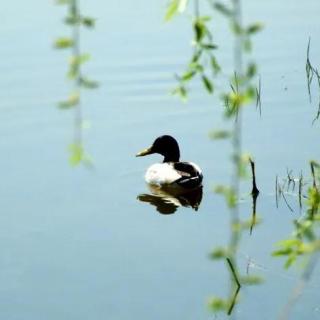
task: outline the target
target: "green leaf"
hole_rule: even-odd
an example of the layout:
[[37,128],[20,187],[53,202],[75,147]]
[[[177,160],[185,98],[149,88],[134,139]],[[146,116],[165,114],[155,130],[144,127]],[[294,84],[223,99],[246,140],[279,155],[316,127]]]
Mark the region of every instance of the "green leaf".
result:
[[192,57],[191,61],[190,66],[195,63],[197,63],[201,56],[203,50],[199,50],[195,52]]
[[222,311],[227,311],[229,307],[229,302],[221,298],[217,297],[214,297],[210,299],[208,304],[210,309],[215,312]]
[[194,77],[196,73],[196,71],[194,70],[188,70],[188,71],[184,73],[181,77],[182,82],[183,81],[187,81]]
[[214,90],[213,85],[209,79],[203,74],[202,77],[202,81],[207,91],[211,94],[212,94]]
[[260,284],[264,281],[263,280],[261,277],[257,276],[244,276],[243,278],[242,276],[240,280],[241,284],[246,285],[255,285]]
[[69,163],[73,166],[80,164],[84,157],[84,150],[82,145],[77,143],[74,143],[69,145],[69,153],[70,151]]
[[178,12],[182,13],[183,12],[184,12],[187,6],[188,2],[188,0],[181,0],[179,1]]
[[189,66],[190,69],[194,69],[196,72],[203,73],[204,69],[204,67],[199,63],[190,63]]
[[245,94],[245,102],[248,103],[252,101],[256,96],[256,91],[254,87],[250,86],[249,86],[246,91]]
[[78,23],[79,23],[79,18],[76,17],[72,15],[68,16],[64,19],[65,24],[70,25],[74,25]]
[[167,9],[167,11],[165,17],[165,21],[170,21],[177,12],[179,7],[179,0],[171,0]]
[[193,27],[195,34],[195,38],[196,42],[201,42],[201,41],[204,37],[207,31],[207,30],[204,23],[199,19],[195,20]]
[[202,16],[198,18],[200,20],[198,21],[206,22],[210,21],[212,19],[211,16]]
[[295,261],[296,261],[297,257],[296,255],[291,255],[287,260],[284,266],[287,270]]
[[215,140],[222,139],[226,139],[231,137],[231,132],[226,130],[214,130],[216,131],[211,131],[209,135],[211,139],[217,139]]
[[213,7],[222,14],[229,17],[233,14],[233,10],[229,8],[224,4],[220,2],[216,2]]
[[201,47],[208,50],[214,50],[218,48],[218,46],[214,44],[201,44]]
[[246,52],[251,52],[252,50],[252,44],[250,39],[248,38],[246,38],[243,43],[243,47]]
[[214,259],[219,259],[226,258],[228,256],[228,252],[225,248],[221,247],[218,248],[216,248],[212,253],[211,251],[210,258],[216,260]]
[[263,25],[261,23],[257,22],[257,23],[252,24],[247,28],[246,33],[250,35],[258,32],[262,30],[263,29]]
[[71,0],[56,0],[56,2],[55,0],[56,4],[61,5],[70,4],[71,2]]
[[179,86],[172,91],[172,94],[175,95],[179,96],[180,99],[185,102],[187,101],[188,96],[186,87],[185,87],[181,85],[182,86]]
[[272,256],[286,256],[292,253],[293,250],[290,248],[281,248],[283,249],[279,249],[272,252]]
[[286,247],[298,246],[302,243],[300,239],[288,239],[280,241],[278,243],[279,246]]
[[89,80],[89,79],[85,77],[81,77],[80,80],[80,85],[88,89],[94,89],[98,87],[99,85],[99,83],[98,82],[93,80]]
[[217,61],[215,57],[213,56],[211,56],[210,63],[211,61],[211,66],[213,70],[214,73],[216,74],[220,72],[221,70],[220,66]]
[[70,65],[78,65],[82,64],[86,62],[91,58],[89,54],[82,54],[79,56],[71,56],[69,61]]
[[81,22],[85,27],[89,28],[93,28],[95,25],[95,21],[97,21],[93,18],[89,17],[83,17],[81,18]]
[[231,30],[237,35],[241,35],[243,32],[243,30],[240,24],[236,22],[233,22],[231,25]]
[[247,77],[250,78],[251,78],[256,75],[257,69],[256,64],[252,63],[251,62],[248,66],[247,71]]
[[56,39],[56,40],[54,44],[55,48],[59,49],[63,49],[72,47],[74,44],[74,43],[73,39],[72,39],[68,37],[63,37]]
[[220,185],[215,188],[215,191],[216,193],[224,195],[224,196],[229,207],[230,208],[234,208],[236,204],[237,199],[235,191],[231,188],[226,186]]
[[63,101],[59,103],[59,107],[62,109],[68,109],[77,105],[80,101],[80,97],[79,93],[74,93],[70,95],[67,100]]

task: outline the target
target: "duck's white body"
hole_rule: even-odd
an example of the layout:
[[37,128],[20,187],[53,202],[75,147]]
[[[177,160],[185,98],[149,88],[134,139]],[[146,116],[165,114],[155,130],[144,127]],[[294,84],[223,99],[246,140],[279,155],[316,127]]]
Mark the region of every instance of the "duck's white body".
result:
[[[157,163],[150,166],[147,170],[145,176],[145,180],[148,184],[161,187],[162,186],[173,186],[177,181],[181,181],[182,178],[185,178],[185,180],[189,180],[195,178],[186,172],[180,171],[175,168],[176,163],[172,162],[168,162],[164,163]],[[183,164],[193,167],[197,173],[197,178],[201,176],[202,178],[202,173],[200,168],[195,164],[191,162],[187,162]]]
[[147,170],[145,176],[145,181],[149,184],[157,186],[160,186],[172,184],[175,181],[182,177],[181,176],[173,167],[171,163],[158,163],[151,165]]

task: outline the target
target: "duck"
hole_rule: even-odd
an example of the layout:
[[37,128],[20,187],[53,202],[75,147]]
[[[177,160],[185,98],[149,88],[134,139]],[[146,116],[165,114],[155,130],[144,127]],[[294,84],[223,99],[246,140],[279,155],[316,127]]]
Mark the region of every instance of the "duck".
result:
[[173,190],[178,191],[179,194],[202,187],[203,174],[199,166],[192,162],[180,161],[180,151],[178,143],[176,139],[169,135],[162,135],[155,139],[151,147],[145,149],[135,155],[138,157],[154,154],[159,154],[164,157],[162,163],[155,163],[148,168],[145,174],[145,180],[148,184],[165,189],[169,192]]

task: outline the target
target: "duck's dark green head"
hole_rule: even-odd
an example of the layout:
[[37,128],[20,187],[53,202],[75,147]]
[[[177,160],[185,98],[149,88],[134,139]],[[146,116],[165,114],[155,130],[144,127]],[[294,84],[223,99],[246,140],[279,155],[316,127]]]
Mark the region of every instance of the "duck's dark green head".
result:
[[163,136],[158,137],[154,142],[151,147],[144,150],[138,153],[136,156],[143,156],[156,153],[160,154],[164,156],[164,158],[163,162],[178,162],[180,157],[180,152],[178,144],[176,140],[171,136],[167,135],[163,135]]

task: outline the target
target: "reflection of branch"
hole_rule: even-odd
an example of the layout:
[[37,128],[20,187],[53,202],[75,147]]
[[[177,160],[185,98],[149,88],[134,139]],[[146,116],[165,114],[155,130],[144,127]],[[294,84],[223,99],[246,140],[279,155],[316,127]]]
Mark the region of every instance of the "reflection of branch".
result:
[[[283,196],[282,197],[283,199],[288,208],[291,212],[295,212],[294,211],[288,202],[287,199],[284,194],[284,189],[286,185],[286,181],[282,186],[278,183],[278,175],[276,175],[275,188],[276,208],[277,207],[278,209],[279,203],[279,197]],[[299,183],[299,193],[302,189],[300,191],[300,187],[302,187],[302,185],[300,185],[300,180]],[[289,189],[289,188],[290,187],[286,188]],[[290,179],[292,180],[291,177]],[[288,184],[289,186],[289,183]]]
[[231,303],[227,313],[229,315],[231,315],[232,312],[236,302],[237,297],[239,293],[241,287],[239,286],[238,286],[231,301]]
[[250,158],[249,159],[251,167],[252,175],[252,190],[251,192],[253,204],[252,207],[252,223],[250,229],[250,236],[252,233],[252,231],[256,221],[256,202],[259,194],[259,190],[257,187],[256,182],[255,169],[255,165],[254,161]]
[[287,303],[283,308],[280,315],[279,319],[282,320],[288,320],[289,318],[290,313],[292,309],[301,295],[303,290],[310,279],[311,276],[318,261],[319,257],[319,252],[313,254],[308,263],[300,279],[292,291],[291,294]]
[[283,191],[282,190],[281,194],[287,206],[291,212],[295,212],[294,211],[290,205],[289,204],[285,196]]
[[227,261],[233,276],[236,283],[238,287],[241,287],[241,285],[239,281],[234,267],[232,263],[230,258],[226,258]]
[[315,174],[314,163],[312,160],[310,163],[311,170],[313,181],[313,188],[317,189]]
[[236,299],[240,290],[241,286],[240,282],[239,281],[234,267],[232,263],[230,258],[226,258],[228,264],[232,274],[235,282],[237,285],[237,287],[232,299],[231,302],[230,306],[228,310],[228,315],[230,315],[231,314],[236,302]]
[[255,226],[256,220],[256,209],[257,199],[259,195],[259,192],[258,194],[254,193],[256,194],[252,194],[252,220],[250,228],[250,235],[252,235],[253,227]]

